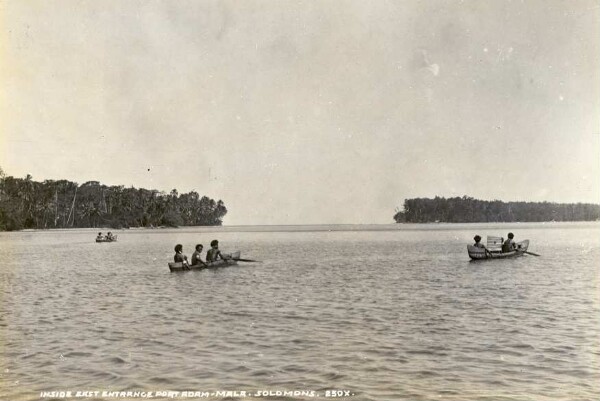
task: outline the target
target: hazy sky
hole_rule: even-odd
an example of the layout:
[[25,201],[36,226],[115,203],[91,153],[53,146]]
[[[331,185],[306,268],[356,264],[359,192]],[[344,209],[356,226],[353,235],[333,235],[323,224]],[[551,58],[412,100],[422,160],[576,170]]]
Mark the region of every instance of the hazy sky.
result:
[[600,203],[600,1],[340,1],[104,1],[5,0],[0,2],[0,165],[8,175],[23,177],[29,172],[35,180],[64,179],[167,190],[195,191],[224,201],[229,210],[224,224],[391,223],[395,207],[410,197],[469,195],[485,199]]

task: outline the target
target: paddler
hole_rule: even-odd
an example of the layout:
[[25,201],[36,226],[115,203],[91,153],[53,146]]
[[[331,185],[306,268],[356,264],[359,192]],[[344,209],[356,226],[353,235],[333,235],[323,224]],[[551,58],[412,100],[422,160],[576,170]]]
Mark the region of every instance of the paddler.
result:
[[182,253],[182,246],[181,244],[177,244],[174,249],[175,253],[174,258],[174,262],[178,263],[179,262],[183,264],[183,266],[189,268],[189,264],[187,258],[187,256]]
[[206,266],[206,263],[202,261],[201,256],[203,248],[203,244],[197,244],[195,248],[195,252],[192,254],[191,261],[191,265],[193,266],[197,265]]
[[480,242],[481,240],[481,236],[477,235],[473,238],[475,242],[473,246],[475,247],[484,249],[486,254],[488,254],[491,256],[492,256],[490,251],[488,250],[484,244]]
[[104,238],[102,234],[102,232],[99,232],[96,239],[99,240],[103,240]]
[[485,245],[480,242],[481,240],[481,236],[477,235],[474,238],[475,243],[474,244],[473,246],[479,248],[486,248]]
[[515,251],[516,249],[516,245],[514,239],[513,241],[514,235],[513,233],[508,233],[508,239],[503,243],[502,248],[502,252],[508,252]]
[[219,259],[225,259],[218,248],[219,245],[218,240],[214,240],[210,242],[211,247],[212,248],[207,251],[206,260],[207,263],[214,262],[218,260]]

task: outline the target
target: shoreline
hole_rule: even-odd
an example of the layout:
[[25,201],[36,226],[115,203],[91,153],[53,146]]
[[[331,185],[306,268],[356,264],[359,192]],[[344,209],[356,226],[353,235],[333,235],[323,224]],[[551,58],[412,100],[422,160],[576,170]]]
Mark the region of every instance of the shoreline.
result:
[[449,229],[464,227],[482,228],[489,226],[499,226],[504,227],[513,226],[524,229],[531,227],[547,226],[549,228],[555,228],[586,225],[592,227],[596,226],[600,228],[600,221],[551,221],[547,222],[491,222],[449,223],[445,222],[433,223],[423,223],[353,224],[349,223],[339,224],[297,224],[275,225],[238,225],[204,226],[156,227],[152,228],[146,227],[136,227],[116,229],[107,227],[88,228],[84,227],[36,229],[27,229],[11,231],[0,231],[0,233],[38,233],[71,232],[80,231],[94,233],[107,231],[120,232],[162,232],[170,230],[176,232],[237,232],[300,232],[313,231],[317,232],[338,231],[403,231]]

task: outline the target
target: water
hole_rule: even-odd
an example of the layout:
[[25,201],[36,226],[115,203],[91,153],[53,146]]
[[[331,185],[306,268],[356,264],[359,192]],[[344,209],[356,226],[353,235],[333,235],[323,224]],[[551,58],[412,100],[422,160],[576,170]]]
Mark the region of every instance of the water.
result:
[[[338,226],[240,227],[118,231],[119,242],[95,244],[95,230],[0,233],[0,399],[39,399],[42,391],[162,391],[259,391],[313,391],[322,399],[327,389],[347,390],[353,400],[426,400],[437,399],[502,400],[596,400],[600,398],[600,224],[551,224]],[[206,246],[214,237],[219,239],[223,250],[242,250],[242,257],[264,261],[210,271],[170,273],[167,267],[175,243],[182,243],[188,256],[198,241]],[[516,240],[531,239],[530,251],[543,255],[491,261],[469,262],[465,246],[474,235],[504,235],[513,230]],[[286,399],[316,399],[294,395]],[[90,399],[117,399],[98,396]]]

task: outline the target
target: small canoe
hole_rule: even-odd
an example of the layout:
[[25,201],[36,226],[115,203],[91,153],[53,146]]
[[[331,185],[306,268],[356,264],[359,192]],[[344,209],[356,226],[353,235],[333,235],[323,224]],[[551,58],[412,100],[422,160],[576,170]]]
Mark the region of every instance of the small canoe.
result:
[[517,249],[515,251],[507,252],[502,252],[497,250],[493,250],[489,253],[483,248],[476,247],[472,245],[468,245],[467,248],[469,256],[472,260],[493,259],[499,259],[520,256],[524,255],[528,248],[529,244],[529,240],[525,240],[517,243],[516,244]]
[[101,237],[103,238],[96,238],[96,240],[95,240],[97,243],[102,242],[117,242],[117,237],[116,235],[111,238]]
[[171,272],[175,272],[196,270],[213,269],[217,268],[230,266],[237,265],[237,261],[234,259],[239,259],[241,252],[237,251],[231,254],[223,254],[227,259],[221,260],[221,259],[214,262],[207,263],[206,265],[196,265],[186,266],[181,262],[172,262],[168,263],[169,268]]

